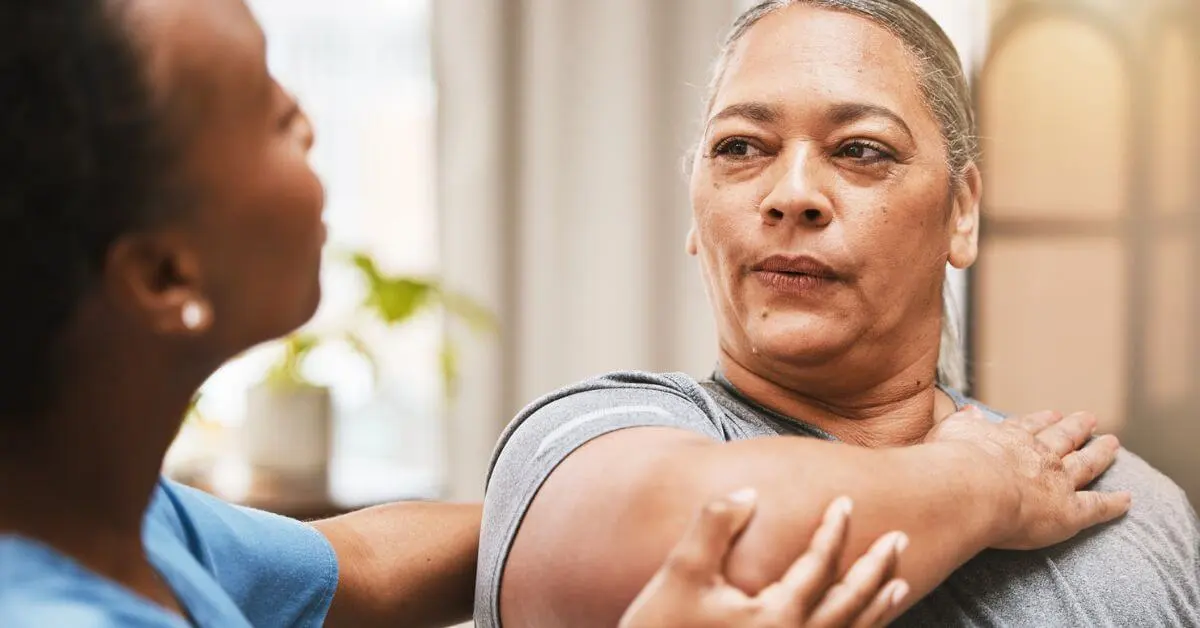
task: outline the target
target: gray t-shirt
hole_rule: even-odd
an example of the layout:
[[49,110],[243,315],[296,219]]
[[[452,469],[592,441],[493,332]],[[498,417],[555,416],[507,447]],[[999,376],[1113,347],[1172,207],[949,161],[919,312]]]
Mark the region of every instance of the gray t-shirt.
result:
[[[1063,544],[1045,550],[1029,552],[988,550],[970,561],[896,623],[902,626],[1099,626],[1130,627],[1171,626],[1200,627],[1200,522],[1180,488],[1132,453],[1124,452],[1094,487],[1100,490],[1130,490],[1134,497],[1132,511],[1116,523],[1092,529]],[[486,496],[477,577],[475,615],[478,627],[500,626],[498,606],[502,571],[521,520],[541,485],[560,463],[582,444],[607,433],[629,427],[660,426],[689,430],[723,442],[775,435],[788,435],[832,439],[830,435],[752,403],[721,379],[698,382],[684,374],[616,373],[568,387],[537,400],[520,413],[504,432],[493,458]],[[970,401],[948,390],[960,407]]]

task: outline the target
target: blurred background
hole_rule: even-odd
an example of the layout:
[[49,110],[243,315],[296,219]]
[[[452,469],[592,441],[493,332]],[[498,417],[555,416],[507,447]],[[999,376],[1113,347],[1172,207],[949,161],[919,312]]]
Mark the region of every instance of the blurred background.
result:
[[[697,271],[682,249],[689,218],[682,159],[697,133],[703,87],[723,33],[750,1],[729,0],[249,0],[268,34],[271,67],[309,110],[319,134],[313,162],[329,188],[330,253],[324,276],[325,301],[314,323],[296,337],[251,351],[222,370],[205,387],[168,460],[168,472],[236,500],[304,518],[401,498],[479,499],[493,445],[504,425],[525,403],[557,387],[608,370],[635,369],[709,374],[716,358],[710,316]],[[1177,481],[1200,504],[1200,188],[1200,0],[919,0],[955,40],[973,83],[981,119],[986,189],[982,257],[974,270],[951,277],[966,342],[973,395],[1005,411],[1090,409],[1132,449]]]

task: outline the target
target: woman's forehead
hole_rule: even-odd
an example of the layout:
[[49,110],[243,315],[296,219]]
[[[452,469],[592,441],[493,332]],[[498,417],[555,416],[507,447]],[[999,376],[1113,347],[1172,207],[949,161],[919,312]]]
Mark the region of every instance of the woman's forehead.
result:
[[890,109],[905,117],[927,117],[911,56],[898,38],[880,25],[853,14],[801,5],[794,5],[767,16],[757,23],[737,42],[728,59],[715,95],[712,112],[720,111],[728,105],[743,102],[765,102],[789,107],[806,104],[861,102]]
[[[247,6],[240,0],[137,0],[131,4],[129,20],[145,51],[152,84],[161,89],[187,92],[187,101],[210,100],[222,93],[234,94],[253,89],[255,83],[266,79],[263,67],[264,43],[262,32]],[[205,106],[217,104],[206,101]]]

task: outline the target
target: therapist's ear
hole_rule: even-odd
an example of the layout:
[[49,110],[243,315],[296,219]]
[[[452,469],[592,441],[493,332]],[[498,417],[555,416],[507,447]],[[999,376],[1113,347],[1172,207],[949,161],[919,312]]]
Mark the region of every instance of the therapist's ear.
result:
[[698,247],[696,229],[694,225],[689,230],[685,244],[686,248],[686,251],[689,255],[694,256],[698,254]]

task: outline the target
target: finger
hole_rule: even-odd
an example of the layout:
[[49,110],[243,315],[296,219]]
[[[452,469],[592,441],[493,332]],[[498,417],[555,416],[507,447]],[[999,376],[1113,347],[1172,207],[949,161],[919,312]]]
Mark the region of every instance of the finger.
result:
[[857,561],[839,584],[831,588],[825,597],[811,614],[811,624],[818,626],[845,626],[862,613],[895,573],[900,554],[908,545],[908,536],[901,532],[894,532],[885,535],[875,542],[865,555]]
[[1117,519],[1127,513],[1131,505],[1131,493],[1123,491],[1110,493],[1091,491],[1079,491],[1075,495],[1077,505],[1076,512],[1076,529],[1081,531],[1088,528]]
[[811,608],[835,579],[839,560],[847,542],[849,518],[854,502],[848,497],[843,496],[836,499],[828,506],[808,548],[792,565],[781,580],[781,590],[788,599],[787,604],[804,609]]
[[1105,435],[1094,439],[1081,449],[1067,455],[1063,460],[1065,470],[1077,489],[1082,489],[1094,481],[1115,462],[1120,446],[1119,440],[1114,435]]
[[1081,412],[1073,414],[1041,431],[1037,437],[1048,449],[1060,457],[1064,457],[1081,447],[1094,434],[1097,424],[1096,418],[1090,413]]
[[753,512],[758,493],[750,488],[740,490],[730,495],[706,504],[695,518],[682,538],[672,550],[667,559],[664,570],[668,577],[677,578],[692,582],[706,582],[723,572],[724,562],[734,539],[747,524]]
[[1014,424],[1035,435],[1039,433],[1063,419],[1063,415],[1059,412],[1055,411],[1047,410],[1010,419]]
[[852,628],[883,628],[890,617],[894,616],[896,610],[908,595],[910,588],[906,581],[902,579],[893,579],[885,585],[862,613],[851,624]]

